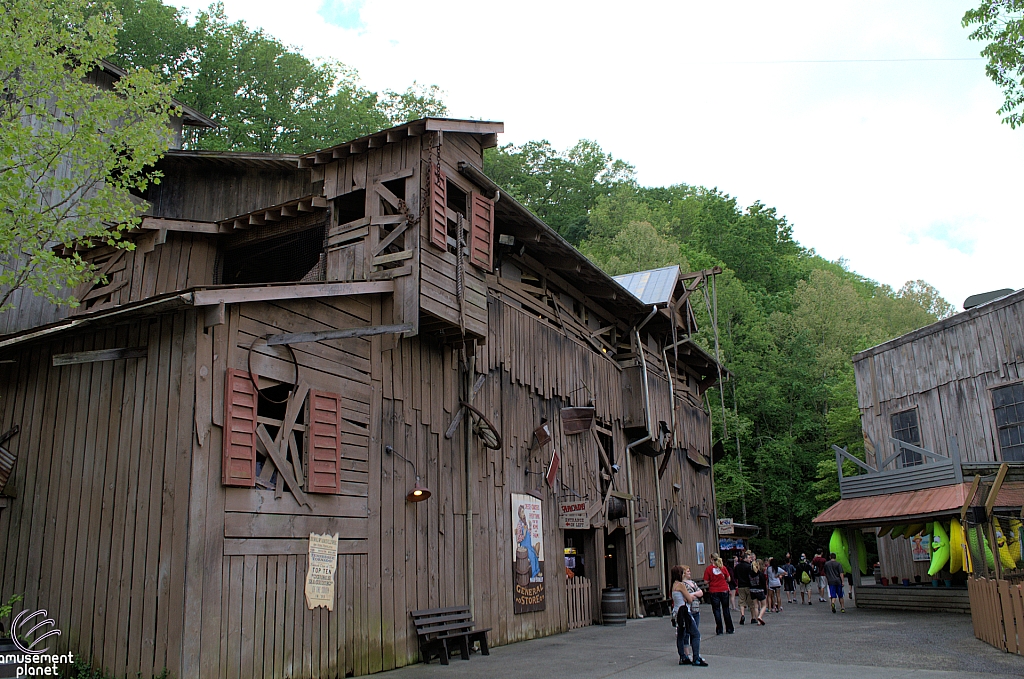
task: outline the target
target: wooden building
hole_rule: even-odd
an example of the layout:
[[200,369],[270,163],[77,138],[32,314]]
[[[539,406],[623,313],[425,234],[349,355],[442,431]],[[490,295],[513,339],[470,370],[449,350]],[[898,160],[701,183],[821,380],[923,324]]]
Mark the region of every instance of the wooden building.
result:
[[[59,644],[117,676],[169,672],[176,677],[334,677],[369,674],[419,660],[410,610],[468,604],[494,645],[557,633],[599,617],[601,590],[614,585],[630,592],[630,614],[640,615],[637,587],[665,585],[667,568],[682,561],[696,567],[698,550],[716,545],[709,420],[701,397],[723,372],[689,337],[695,328],[688,297],[714,272],[679,274],[665,299],[646,305],[483,175],[482,150],[495,145],[502,123],[426,118],[305,156],[170,151],[160,164],[165,179],[145,196],[151,206],[130,252],[95,246],[86,253],[107,278],[79,295],[83,306],[57,319],[26,306],[0,338],[0,431],[17,431],[3,442],[11,472],[0,507],[0,597],[24,592],[26,608],[46,608],[63,632]],[[331,608],[308,608],[304,597],[310,534],[339,536]],[[537,534],[522,548],[512,502],[530,501]],[[519,602],[516,583],[544,584],[540,601]],[[571,587],[564,550],[573,556]]]
[[[1003,296],[857,354],[853,357],[867,459],[862,461],[837,448],[842,499],[815,519],[816,524],[876,532],[879,528],[964,518],[969,506],[987,504],[977,492],[977,479],[991,481],[1003,466],[1002,496],[992,495],[989,511],[1015,507],[1019,517],[1024,476],[1024,290]],[[884,535],[877,540],[881,578],[930,584],[929,561],[913,561],[911,539]],[[859,474],[843,476],[842,461],[853,461]],[[946,570],[937,578],[961,581],[967,574],[954,577]]]

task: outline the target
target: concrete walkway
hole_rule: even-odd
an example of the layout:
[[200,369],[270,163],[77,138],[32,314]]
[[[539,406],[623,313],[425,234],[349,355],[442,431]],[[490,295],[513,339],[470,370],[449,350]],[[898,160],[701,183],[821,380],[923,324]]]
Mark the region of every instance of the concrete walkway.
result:
[[707,668],[678,666],[673,629],[667,617],[629,621],[625,627],[588,627],[563,634],[492,649],[490,657],[473,654],[469,662],[453,657],[449,666],[419,664],[379,675],[388,679],[438,678],[451,679],[487,678],[544,679],[659,679],[683,675],[731,679],[784,677],[788,679],[992,679],[1024,676],[1024,657],[1004,653],[974,638],[969,615],[937,614],[859,610],[850,605],[846,614],[832,614],[828,605],[815,602],[813,606],[787,605],[782,613],[765,615],[765,627],[737,626],[735,635],[715,636],[714,621],[709,605],[701,614],[702,654],[711,665]]

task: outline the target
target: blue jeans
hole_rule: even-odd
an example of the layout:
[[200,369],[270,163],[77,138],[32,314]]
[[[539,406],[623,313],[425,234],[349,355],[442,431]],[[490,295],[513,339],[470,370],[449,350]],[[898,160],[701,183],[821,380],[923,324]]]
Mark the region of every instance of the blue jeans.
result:
[[677,650],[680,658],[685,658],[684,647],[688,645],[692,647],[692,660],[700,659],[700,642],[699,621],[700,613],[691,614],[685,606],[681,606],[677,614]]
[[733,634],[734,630],[729,604],[729,600],[730,596],[729,592],[710,593],[712,609],[715,618],[716,628],[716,634],[721,634],[723,631],[723,616],[724,620],[725,631]]

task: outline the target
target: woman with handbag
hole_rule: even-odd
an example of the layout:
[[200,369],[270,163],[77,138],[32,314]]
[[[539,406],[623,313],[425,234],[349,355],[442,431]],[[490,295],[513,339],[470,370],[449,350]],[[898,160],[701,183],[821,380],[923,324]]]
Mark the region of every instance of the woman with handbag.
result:
[[750,579],[750,596],[753,601],[752,622],[756,621],[760,625],[765,625],[763,618],[764,613],[767,607],[766,602],[766,581],[763,562],[760,560],[753,561]]
[[[700,602],[703,592],[692,579],[690,568],[684,565],[677,565],[671,569],[673,610],[677,623],[677,648],[680,665],[692,665],[707,668],[708,664],[700,655],[700,641],[699,620]],[[687,652],[687,648],[692,648],[692,658]]]

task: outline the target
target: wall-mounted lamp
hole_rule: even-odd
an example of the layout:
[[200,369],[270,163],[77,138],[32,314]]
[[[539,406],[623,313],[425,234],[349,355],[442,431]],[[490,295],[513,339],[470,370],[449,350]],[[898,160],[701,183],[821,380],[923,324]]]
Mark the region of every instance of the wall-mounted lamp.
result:
[[410,464],[413,468],[415,476],[415,483],[413,489],[407,494],[406,498],[407,502],[420,502],[428,499],[431,495],[431,491],[421,484],[421,480],[414,463],[404,456],[396,451],[391,445],[386,445],[384,451],[388,454],[392,454],[397,456]]

